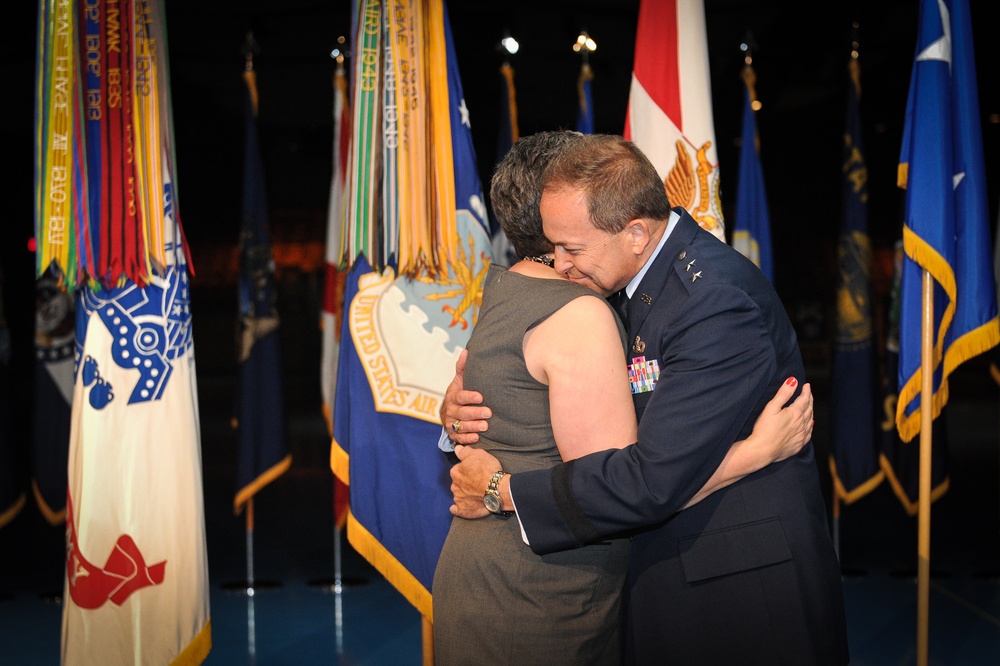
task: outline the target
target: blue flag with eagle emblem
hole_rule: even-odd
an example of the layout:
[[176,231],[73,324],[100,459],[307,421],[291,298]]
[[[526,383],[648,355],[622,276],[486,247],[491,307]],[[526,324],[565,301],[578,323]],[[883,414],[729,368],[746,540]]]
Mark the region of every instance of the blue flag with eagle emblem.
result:
[[874,320],[871,283],[872,255],[867,220],[867,169],[863,151],[859,110],[860,84],[860,66],[856,58],[849,61],[849,79],[843,149],[842,218],[838,249],[837,325],[833,343],[831,418],[832,437],[830,463],[835,499],[850,504],[872,491],[885,479],[879,463],[876,417],[880,401],[876,396],[876,350],[874,344]]
[[[466,344],[478,315],[483,279],[491,259],[490,238],[469,123],[444,3],[430,3],[387,14],[376,0],[367,0],[358,12],[367,34],[357,35],[355,64],[368,57],[376,58],[379,81],[363,88],[354,77],[351,165],[348,175],[347,256],[355,258],[346,279],[331,466],[352,491],[346,533],[351,544],[426,617],[432,617],[431,586],[438,558],[451,522],[448,463],[437,447],[441,426],[438,414],[443,394],[454,375],[456,359]],[[401,138],[395,148],[399,179],[392,184],[410,195],[397,197],[401,208],[425,196],[430,211],[407,221],[400,209],[399,238],[418,238],[428,230],[419,225],[433,222],[417,255],[423,262],[407,263],[403,247],[384,263],[371,247],[351,243],[377,234],[359,233],[370,210],[371,191],[388,185],[370,177],[380,171],[367,162],[385,153],[371,146],[387,139]],[[425,69],[403,61],[415,52],[397,47],[413,43],[431,76],[413,78],[412,85],[396,91],[395,99],[412,94],[393,116],[398,124],[385,126],[365,111],[375,99],[393,101],[384,88],[395,84],[385,70],[405,65],[415,72]],[[432,169],[410,171],[406,160],[414,152],[419,164],[428,155]],[[372,223],[377,227],[393,223],[384,207]],[[416,128],[427,127],[427,145],[417,145]],[[381,26],[385,47],[379,46],[373,26]],[[426,29],[406,32],[422,23]],[[426,14],[415,18],[406,12]]]
[[291,462],[283,400],[279,314],[277,308],[277,287],[270,234],[263,163],[257,131],[258,97],[255,71],[249,68],[243,74],[247,89],[245,104],[245,142],[242,223],[239,240],[240,270],[238,289],[240,311],[239,380],[236,403],[236,417],[239,433],[239,445],[234,512],[240,514],[245,506],[260,490],[289,469]]
[[896,421],[902,442],[909,442],[920,432],[921,376],[922,286],[924,270],[933,277],[932,384],[932,414],[937,419],[948,400],[948,376],[962,363],[1000,343],[995,289],[992,272],[985,170],[970,12],[967,0],[922,0],[915,60],[912,71],[899,169],[899,185],[906,189],[900,319],[899,388]]

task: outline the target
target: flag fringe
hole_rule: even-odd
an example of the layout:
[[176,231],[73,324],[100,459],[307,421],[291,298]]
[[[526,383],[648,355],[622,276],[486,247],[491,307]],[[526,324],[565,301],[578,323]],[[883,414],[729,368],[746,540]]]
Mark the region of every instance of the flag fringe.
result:
[[330,463],[331,469],[337,478],[342,482],[349,485],[349,454],[344,451],[335,440],[332,440],[330,459]]
[[291,464],[292,458],[291,453],[287,453],[285,457],[273,466],[265,471],[248,484],[238,491],[234,500],[234,511],[235,515],[240,515],[245,504],[258,492],[264,487],[288,470]]
[[0,513],[0,527],[3,527],[12,521],[20,512],[26,503],[26,497],[24,493],[21,493],[9,508]]
[[[915,502],[911,501],[901,483],[897,477],[889,460],[884,455],[880,455],[880,464],[885,474],[886,479],[909,516],[915,516],[919,508],[919,502]],[[931,489],[930,498],[930,503],[932,504],[945,494],[950,489],[950,477],[946,477],[939,485]]]
[[347,529],[349,543],[405,597],[428,621],[433,622],[432,598],[430,592],[354,517],[353,512],[347,515]]
[[37,483],[37,479],[32,479],[32,490],[39,510],[47,522],[51,525],[55,526],[65,523],[67,513],[65,506],[60,510],[53,510],[45,499]]
[[208,656],[212,646],[211,637],[211,621],[209,620],[197,635],[171,663],[171,666],[196,666],[204,662]]
[[879,471],[864,482],[860,484],[851,491],[847,490],[837,472],[837,467],[834,459],[831,455],[829,459],[829,464],[834,486],[834,493],[836,497],[846,504],[851,504],[875,490],[885,479],[885,471]]
[[[932,354],[932,371],[936,372],[942,361],[945,337],[955,315],[957,289],[953,270],[946,260],[935,248],[925,241],[906,224],[903,225],[903,245],[905,254],[919,266],[928,271],[945,292],[949,301],[941,317],[938,329],[935,335],[934,348]],[[922,367],[919,368],[907,379],[899,390],[896,417],[897,428],[902,442],[909,442],[920,432],[920,412],[917,408],[907,415],[907,408],[920,396],[922,381]],[[933,392],[932,405],[932,420],[937,418],[948,399],[948,386],[947,381],[949,372],[946,368],[937,389]],[[900,165],[901,178],[905,176],[904,165]]]

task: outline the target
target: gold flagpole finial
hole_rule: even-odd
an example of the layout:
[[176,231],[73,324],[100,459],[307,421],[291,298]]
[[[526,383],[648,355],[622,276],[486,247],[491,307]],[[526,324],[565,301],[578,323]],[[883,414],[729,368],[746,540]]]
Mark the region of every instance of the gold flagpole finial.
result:
[[338,66],[343,66],[345,62],[346,58],[350,57],[351,54],[349,50],[346,46],[346,37],[343,35],[339,35],[336,40],[337,43],[330,53],[330,57],[335,60]]
[[859,33],[860,35],[859,23],[857,20],[853,20],[851,27],[851,59],[855,61],[859,59]]
[[762,106],[756,95],[756,76],[752,66],[753,54],[756,44],[751,31],[747,31],[745,38],[740,45],[740,49],[744,55],[744,65],[741,72],[741,76],[750,93],[751,105],[754,111],[759,111]]
[[505,64],[509,64],[508,60],[509,56],[517,53],[519,49],[519,44],[516,39],[513,38],[509,30],[505,29],[503,35],[495,50],[504,52],[504,58]]
[[252,31],[247,31],[245,42],[243,49],[243,53],[245,61],[245,71],[254,71],[253,60],[254,54],[259,51],[259,47],[254,39]]
[[582,57],[582,61],[584,65],[589,64],[589,54],[597,49],[596,43],[587,32],[586,30],[582,30],[572,47],[574,51],[580,53]]

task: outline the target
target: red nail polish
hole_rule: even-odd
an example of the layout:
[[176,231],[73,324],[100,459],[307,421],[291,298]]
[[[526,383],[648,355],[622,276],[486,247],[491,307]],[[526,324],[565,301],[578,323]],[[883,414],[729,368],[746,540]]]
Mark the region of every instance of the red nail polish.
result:
[[795,386],[797,382],[797,381],[794,377],[790,377],[786,380],[786,384],[790,386]]

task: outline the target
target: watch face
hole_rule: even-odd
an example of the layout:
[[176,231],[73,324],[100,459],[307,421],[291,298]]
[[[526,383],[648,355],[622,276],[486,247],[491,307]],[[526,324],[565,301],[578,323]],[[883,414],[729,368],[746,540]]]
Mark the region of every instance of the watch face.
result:
[[501,501],[497,496],[490,494],[486,494],[484,497],[484,503],[487,509],[493,513],[497,513],[501,511],[502,507]]

